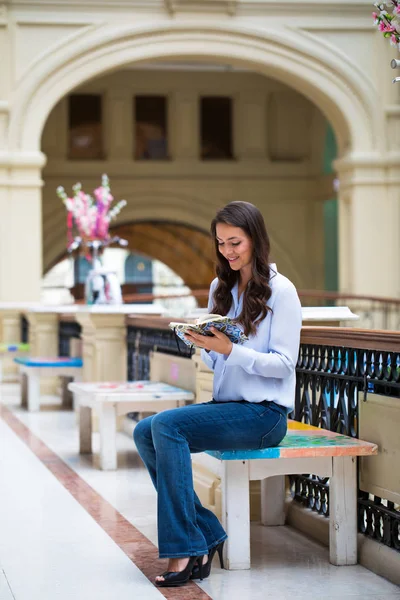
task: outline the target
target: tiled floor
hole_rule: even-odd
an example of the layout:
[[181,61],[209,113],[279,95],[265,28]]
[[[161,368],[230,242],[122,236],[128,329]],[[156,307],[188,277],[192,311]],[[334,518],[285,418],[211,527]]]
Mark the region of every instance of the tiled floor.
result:
[[190,587],[169,590],[163,593],[151,584],[154,575],[163,570],[163,565],[156,557],[156,495],[130,438],[122,433],[118,435],[119,467],[116,472],[103,472],[98,469],[96,434],[94,434],[94,457],[81,457],[77,454],[78,434],[74,414],[46,407],[34,415],[18,408],[18,386],[4,385],[1,389],[0,401],[12,411],[4,410],[0,419],[0,600],[115,600],[145,600],[165,597],[183,600],[260,600],[266,598],[300,600],[324,596],[324,600],[337,599],[400,600],[400,588],[375,575],[361,566],[338,568],[329,564],[327,549],[309,540],[290,528],[265,528],[254,524],[252,531],[252,567],[250,571],[232,572],[222,571],[215,562],[212,576],[199,587],[192,583]]

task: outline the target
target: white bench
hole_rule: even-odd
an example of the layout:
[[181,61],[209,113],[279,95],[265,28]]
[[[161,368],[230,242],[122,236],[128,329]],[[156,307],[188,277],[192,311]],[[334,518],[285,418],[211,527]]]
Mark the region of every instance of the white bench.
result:
[[75,395],[75,405],[79,405],[80,454],[92,453],[92,409],[96,412],[99,418],[100,446],[100,469],[105,470],[115,470],[117,466],[117,450],[116,443],[117,417],[132,412],[157,412],[178,407],[184,405],[186,401],[192,401],[195,397],[193,392],[161,382],[138,381],[123,383],[119,382],[91,383],[69,383],[68,388]]
[[76,380],[81,378],[83,363],[82,358],[60,357],[49,358],[37,357],[17,357],[13,361],[18,364],[20,368],[20,373],[22,377],[26,376],[27,380],[27,389],[22,391],[22,404],[27,406],[28,411],[36,411],[40,409],[40,379],[42,376],[51,377],[72,377]]
[[249,481],[254,480],[261,480],[262,524],[267,525],[283,525],[285,521],[284,505],[285,501],[285,475],[309,473],[330,478],[329,494],[330,522],[330,562],[335,565],[352,565],[357,563],[357,490],[356,457],[377,454],[377,445],[293,421],[289,421],[288,434],[278,447],[252,451],[237,451],[209,452],[193,456],[193,461],[209,468],[221,477],[222,505],[222,520],[228,536],[225,546],[227,569],[250,569],[250,526]]
[[100,445],[100,469],[105,470],[115,470],[117,466],[117,447],[116,443],[117,417],[131,412],[148,413],[155,413],[168,409],[176,408],[194,400],[195,380],[195,365],[188,359],[162,353],[155,352],[150,354],[150,381],[78,383],[69,383],[68,388],[74,395],[74,406],[79,409],[79,426],[80,454],[92,454],[92,410],[98,415],[99,421]]

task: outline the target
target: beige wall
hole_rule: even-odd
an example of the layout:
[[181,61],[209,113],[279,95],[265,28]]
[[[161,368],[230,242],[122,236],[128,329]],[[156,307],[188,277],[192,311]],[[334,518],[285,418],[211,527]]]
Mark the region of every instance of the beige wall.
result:
[[[43,191],[43,257],[45,270],[54,263],[65,247],[65,208],[55,195],[56,185],[63,184],[68,192],[75,181],[81,181],[88,192],[99,184],[101,172],[106,172],[111,178],[113,195],[118,199],[125,198],[129,203],[118,219],[118,224],[141,221],[174,221],[208,230],[216,209],[232,200],[245,200],[255,204],[263,211],[272,240],[273,256],[281,270],[301,288],[321,288],[324,282],[322,200],[331,197],[331,181],[321,185],[322,159],[327,123],[320,110],[302,95],[272,79],[248,72],[149,70],[130,69],[97,79],[78,88],[76,92],[102,94],[104,107],[105,161],[67,160],[68,102],[65,97],[50,114],[43,133],[42,148],[48,159],[43,174],[45,185]],[[169,100],[168,129],[170,161],[133,161],[134,134],[132,108],[134,96],[139,94],[166,95]],[[224,95],[233,98],[233,131],[234,161],[200,161],[199,156],[199,98],[204,95]]]

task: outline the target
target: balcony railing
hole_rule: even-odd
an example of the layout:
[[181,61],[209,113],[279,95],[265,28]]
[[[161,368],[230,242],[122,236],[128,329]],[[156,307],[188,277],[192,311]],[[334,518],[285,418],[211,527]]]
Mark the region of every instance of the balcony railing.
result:
[[[360,420],[360,401],[368,401],[368,394],[377,394],[394,398],[400,403],[400,333],[333,328],[314,328],[305,327],[302,331],[301,344],[297,368],[297,378],[295,408],[291,416],[296,420],[353,437],[358,437]],[[358,527],[360,532],[400,552],[400,507],[387,499],[378,497],[359,490],[358,495]],[[292,493],[295,500],[322,515],[329,516],[329,480],[309,474],[291,477]]]
[[[303,306],[348,306],[356,314],[361,318],[357,322],[357,328],[390,330],[395,331],[400,330],[400,299],[355,295],[336,292],[330,292],[315,290],[299,290],[298,293]],[[196,298],[200,306],[204,306],[207,304],[208,290],[192,290],[191,294],[162,295],[144,294],[130,294],[124,296],[124,301],[134,303],[159,301],[167,298],[171,300],[175,298],[177,303],[180,299],[192,296]]]

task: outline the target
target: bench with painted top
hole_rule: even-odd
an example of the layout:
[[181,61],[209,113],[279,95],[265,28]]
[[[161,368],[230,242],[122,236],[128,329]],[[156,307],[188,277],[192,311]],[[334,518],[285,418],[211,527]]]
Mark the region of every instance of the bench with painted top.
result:
[[69,383],[68,388],[75,395],[75,405],[79,405],[80,414],[79,418],[80,448],[80,454],[92,453],[92,409],[96,412],[99,418],[100,448],[100,469],[105,470],[113,470],[117,468],[117,448],[116,443],[117,417],[132,412],[157,412],[182,406],[188,401],[194,401],[194,392],[161,382],[147,381],[123,382],[85,383]]
[[76,357],[16,357],[13,361],[19,365],[21,375],[27,377],[27,389],[22,391],[22,404],[27,406],[28,411],[35,411],[40,409],[40,379],[42,376],[51,377],[73,377],[76,381],[81,378],[83,363],[82,358]]
[[194,460],[214,471],[221,479],[223,523],[228,535],[226,547],[226,562],[229,569],[250,569],[250,526],[249,481],[254,480],[261,480],[261,506],[262,524],[267,525],[283,525],[285,521],[284,505],[286,496],[285,475],[310,473],[330,478],[330,495],[329,499],[330,515],[330,562],[335,565],[351,565],[357,563],[357,456],[365,456],[377,454],[377,445],[294,421],[289,421],[288,432],[279,446],[260,450],[208,452],[195,456]]
[[130,412],[149,413],[155,413],[185,405],[195,399],[195,366],[191,360],[159,352],[150,352],[150,380],[143,381],[121,382],[69,383],[68,388],[74,395],[74,405],[79,408],[80,454],[92,453],[92,410],[96,413],[99,419],[100,447],[100,469],[105,470],[113,470],[117,468],[117,418]]

